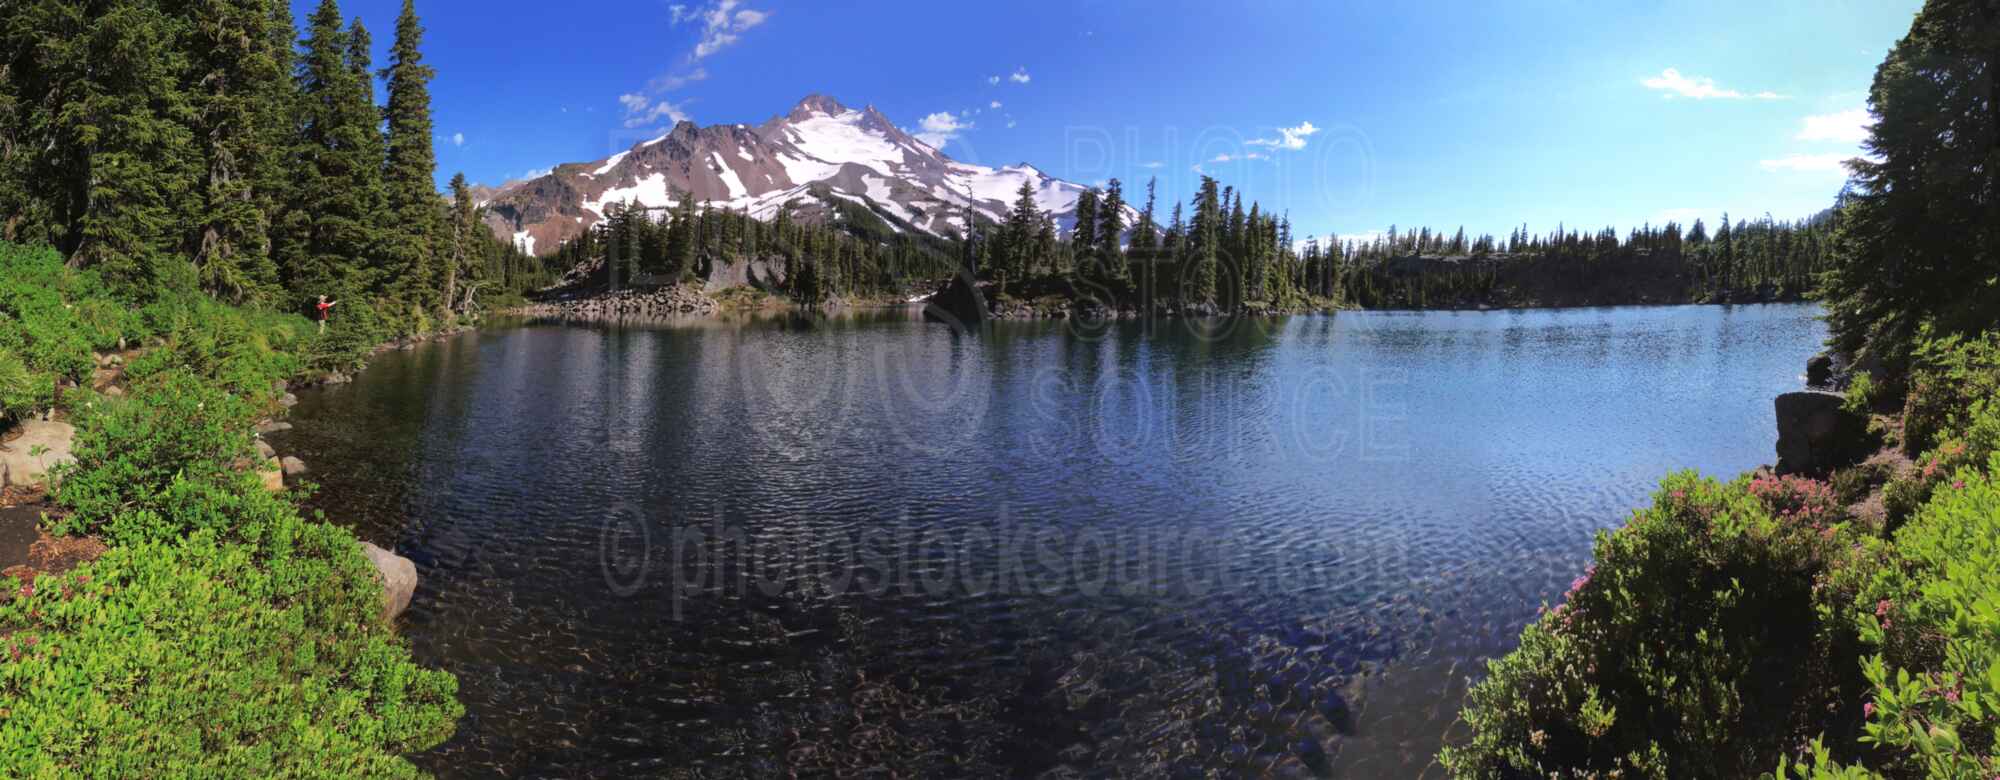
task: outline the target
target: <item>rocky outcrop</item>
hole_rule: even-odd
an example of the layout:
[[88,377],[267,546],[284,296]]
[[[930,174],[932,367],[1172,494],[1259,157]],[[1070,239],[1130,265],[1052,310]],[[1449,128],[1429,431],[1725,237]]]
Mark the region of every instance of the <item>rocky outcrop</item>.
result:
[[720,310],[717,301],[689,287],[675,286],[642,291],[626,290],[611,294],[537,303],[515,309],[512,313],[533,317],[549,317],[567,319],[612,320],[714,315]]
[[992,316],[986,297],[970,274],[962,273],[955,276],[938,292],[927,300],[924,307],[924,318],[970,329],[976,328]]
[[383,604],[382,617],[385,622],[393,622],[408,606],[414,593],[418,578],[414,563],[409,559],[367,542],[360,542],[361,549],[375,568],[383,589],[382,600]]
[[1867,418],[1843,408],[1845,400],[1842,395],[1826,391],[1808,390],[1782,394],[1774,400],[1778,431],[1776,471],[1780,474],[1822,475],[1833,469],[1853,465],[1868,456],[1877,446],[1876,437],[1869,432]]
[[0,445],[0,485],[37,485],[45,483],[48,471],[58,465],[75,461],[72,451],[75,429],[67,423],[41,420],[30,420],[19,424],[20,436]]

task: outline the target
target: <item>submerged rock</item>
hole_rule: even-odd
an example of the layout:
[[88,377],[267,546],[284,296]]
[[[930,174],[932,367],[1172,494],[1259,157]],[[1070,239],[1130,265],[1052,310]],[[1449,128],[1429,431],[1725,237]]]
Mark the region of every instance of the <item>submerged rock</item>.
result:
[[418,580],[415,564],[409,559],[367,542],[360,542],[361,549],[375,567],[383,589],[383,608],[382,617],[385,622],[392,622],[408,607]]
[[1876,446],[1875,436],[1869,432],[1867,419],[1862,415],[1844,410],[1844,396],[1833,392],[1809,390],[1781,394],[1774,400],[1778,431],[1776,471],[1781,474],[1823,474],[1833,469],[1853,465],[1867,456]]
[[19,424],[22,435],[0,446],[0,485],[36,485],[44,482],[48,471],[57,465],[76,461],[72,453],[75,430],[71,425],[62,422],[30,420]]

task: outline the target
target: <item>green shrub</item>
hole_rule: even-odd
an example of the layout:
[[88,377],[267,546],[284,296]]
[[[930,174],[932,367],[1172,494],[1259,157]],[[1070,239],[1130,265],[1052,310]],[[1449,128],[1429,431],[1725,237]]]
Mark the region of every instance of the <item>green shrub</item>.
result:
[[0,608],[0,766],[4,776],[189,777],[315,776],[332,777],[408,777],[420,774],[400,754],[426,749],[448,737],[462,711],[451,674],[419,668],[387,628],[374,619],[380,601],[365,560],[346,531],[293,517],[258,546],[221,543],[206,531],[174,543],[147,543],[112,548],[102,559],[60,576],[42,576],[33,583],[0,582],[18,595]]
[[1488,665],[1488,677],[1471,689],[1462,717],[1472,728],[1471,740],[1443,751],[1441,762],[1457,777],[1745,777],[1763,771],[1815,734],[1850,735],[1858,729],[1860,679],[1856,631],[1850,621],[1829,618],[1852,600],[1827,584],[1854,539],[1829,485],[1800,478],[1743,478],[1726,485],[1688,472],[1666,478],[1651,507],[1638,511],[1624,528],[1598,534],[1593,568],[1574,582],[1564,602],[1524,629],[1519,649]]
[[15,418],[27,416],[51,403],[54,385],[54,377],[30,371],[18,355],[9,349],[0,348],[0,416]]
[[1877,401],[1877,392],[1870,374],[1863,372],[1853,376],[1845,392],[1843,408],[1852,413],[1866,417],[1872,412]]
[[1949,432],[1967,425],[1975,402],[2000,396],[2000,332],[1969,339],[1957,335],[1920,339],[1916,346],[1904,411],[1904,451],[1913,457],[1931,448],[1949,436]]
[[[1871,690],[1864,741],[1874,746],[1866,768],[1892,776],[1986,780],[2000,770],[1995,744],[2000,742],[2000,488],[1991,475],[2000,472],[2000,454],[1980,468],[1960,469],[1896,536],[1884,564],[1873,567],[1851,610],[1862,639],[1877,652],[1864,660],[1863,669]],[[1859,770],[1815,755],[1809,770],[1800,768],[1799,776],[1830,777],[1857,776]]]
[[310,339],[305,346],[305,367],[311,371],[321,373],[336,371],[349,372],[359,369],[377,346],[395,335],[395,330],[372,306],[358,298],[342,299],[335,311],[339,313],[328,324],[325,332]]
[[[52,521],[52,534],[104,534],[111,545],[177,538],[182,531],[149,524],[119,526],[112,521],[125,512],[150,513],[162,518],[184,517],[184,509],[173,505],[177,497],[196,486],[237,487],[256,479],[234,467],[253,452],[248,432],[253,412],[249,404],[182,368],[158,373],[135,387],[131,399],[107,401],[85,413],[72,450],[77,462],[60,467],[55,502],[70,511]],[[126,537],[126,530],[157,530]]]

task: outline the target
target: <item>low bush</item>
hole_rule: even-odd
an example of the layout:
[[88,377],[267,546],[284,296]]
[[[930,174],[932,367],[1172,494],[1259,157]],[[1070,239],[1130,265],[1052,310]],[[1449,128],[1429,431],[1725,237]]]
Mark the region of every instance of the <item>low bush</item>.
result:
[[1742,479],[1725,484],[1687,472],[1666,478],[1651,507],[1638,511],[1623,528],[1598,535],[1595,567],[1574,582],[1563,602],[1524,629],[1518,650],[1489,664],[1487,678],[1471,689],[1462,718],[1473,728],[1470,742],[1445,749],[1440,760],[1457,777],[1745,777],[1767,770],[1808,738],[1823,733],[1850,734],[1859,729],[1859,647],[1854,624],[1830,617],[1853,598],[1828,584],[1855,540],[1829,485],[1799,477]]
[[[58,468],[55,502],[69,511],[50,521],[52,534],[102,534],[113,545],[178,538],[185,529],[166,528],[155,522],[115,527],[114,519],[149,514],[163,518],[182,517],[188,508],[176,504],[188,491],[206,487],[254,490],[255,478],[237,467],[253,452],[248,430],[254,413],[251,405],[184,368],[176,368],[155,374],[135,386],[131,399],[106,401],[83,412],[73,450],[76,462]],[[144,527],[157,531],[128,536],[126,531]]]
[[1903,428],[1905,452],[1914,457],[1940,443],[1955,429],[1961,429],[1968,424],[1976,402],[2000,396],[2000,332],[1970,338],[1957,335],[1921,338],[1915,347],[1908,393],[1905,399]]
[[328,525],[299,521],[294,515],[258,545],[223,543],[207,531],[169,543],[150,542],[112,548],[103,558],[62,575],[43,576],[31,583],[4,581],[14,596],[0,607],[0,773],[14,777],[240,777],[265,776],[402,777],[420,774],[400,755],[434,746],[449,736],[461,712],[451,674],[418,668],[388,629],[374,619],[380,598],[351,534]]

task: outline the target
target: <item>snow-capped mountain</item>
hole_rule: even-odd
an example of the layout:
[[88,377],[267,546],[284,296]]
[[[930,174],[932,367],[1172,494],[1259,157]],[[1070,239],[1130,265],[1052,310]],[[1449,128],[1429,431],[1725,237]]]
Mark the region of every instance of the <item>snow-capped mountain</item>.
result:
[[[897,232],[912,231],[942,236],[962,234],[965,206],[997,222],[1005,217],[1023,180],[1032,182],[1040,208],[1055,215],[1059,229],[1069,230],[1083,186],[1052,177],[1025,163],[995,168],[958,162],[894,125],[871,106],[855,111],[824,95],[811,95],[784,114],[755,127],[740,124],[700,127],[682,120],[670,132],[599,161],[563,164],[541,177],[509,183],[481,196],[489,226],[527,251],[547,251],[604,219],[607,205],[632,202],[650,207],[674,206],[673,193],[768,220],[789,202],[797,219],[826,218],[835,198],[865,207]],[[1136,221],[1137,213],[1128,207],[1127,226]]]

